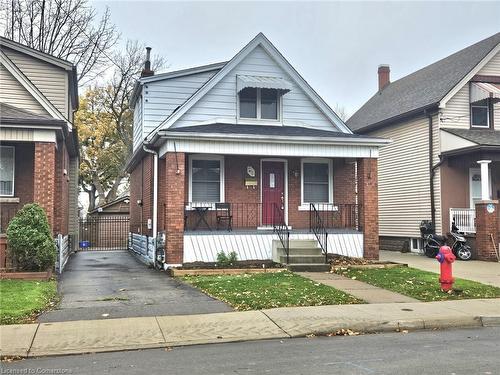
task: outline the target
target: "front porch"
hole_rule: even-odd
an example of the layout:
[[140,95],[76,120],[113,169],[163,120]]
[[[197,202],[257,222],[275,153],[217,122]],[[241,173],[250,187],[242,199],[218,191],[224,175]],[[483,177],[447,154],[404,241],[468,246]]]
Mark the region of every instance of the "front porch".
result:
[[163,210],[159,215],[158,230],[166,233],[166,265],[196,262],[215,262],[219,252],[237,252],[239,260],[273,260],[273,248],[280,247],[288,251],[296,240],[314,240],[318,249],[326,257],[327,253],[378,259],[377,165],[377,158],[319,157],[281,157],[221,154],[166,153],[164,159],[159,160],[159,191],[165,194],[158,199]]

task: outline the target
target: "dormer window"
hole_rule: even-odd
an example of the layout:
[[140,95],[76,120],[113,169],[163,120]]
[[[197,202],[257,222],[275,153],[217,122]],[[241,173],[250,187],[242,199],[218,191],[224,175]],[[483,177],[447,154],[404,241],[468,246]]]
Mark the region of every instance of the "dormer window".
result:
[[278,89],[253,88],[247,87],[240,91],[239,95],[240,107],[240,118],[247,119],[279,120],[279,102],[280,104]]
[[488,129],[493,129],[495,124],[494,123],[495,111],[498,108],[495,108],[496,104],[500,102],[500,84],[481,82],[472,82],[470,85],[470,124],[471,128]]
[[489,99],[485,99],[472,103],[471,104],[471,127],[484,128],[489,128],[489,111],[490,113]]

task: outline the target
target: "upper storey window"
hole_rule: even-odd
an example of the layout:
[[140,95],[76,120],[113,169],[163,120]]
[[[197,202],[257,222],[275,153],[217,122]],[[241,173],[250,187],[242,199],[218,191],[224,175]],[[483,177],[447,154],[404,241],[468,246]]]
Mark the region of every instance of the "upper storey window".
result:
[[240,108],[240,118],[253,119],[279,120],[279,105],[280,101],[279,99],[278,90],[274,89],[256,88],[252,88],[248,87],[241,90],[239,94]]
[[500,84],[481,82],[473,82],[470,86],[470,122],[471,128],[478,128],[483,129],[494,128],[494,114],[495,110],[498,110],[497,105],[500,101]]
[[282,96],[291,90],[292,86],[291,82],[279,77],[240,75],[239,75],[237,77],[237,92],[239,100],[239,118],[250,120],[258,120],[279,121],[281,116]]

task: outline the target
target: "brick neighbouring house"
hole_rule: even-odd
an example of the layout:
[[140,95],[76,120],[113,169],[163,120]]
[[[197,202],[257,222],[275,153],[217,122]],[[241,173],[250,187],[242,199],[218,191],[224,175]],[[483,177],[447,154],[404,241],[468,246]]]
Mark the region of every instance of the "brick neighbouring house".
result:
[[134,151],[128,166],[131,178],[130,191],[131,233],[155,237],[159,231],[166,234],[164,267],[197,261],[214,261],[218,251],[237,251],[240,260],[271,259],[273,242],[280,237],[270,229],[279,229],[284,248],[287,234],[293,239],[316,239],[315,234],[310,231],[311,222],[329,232],[328,240],[321,242],[323,250],[327,241],[329,252],[378,259],[377,160],[379,147],[389,142],[385,139],[355,135],[295,70],[263,34],[259,34],[228,62],[209,65],[156,75],[150,70],[149,49],[144,71],[134,91],[132,102],[134,113]]
[[[9,222],[18,210],[28,203],[35,202],[41,205],[46,212],[54,235],[61,234],[74,236],[73,244],[77,243],[78,227],[78,170],[79,166],[77,133],[72,124],[74,111],[78,108],[78,99],[76,69],[72,64],[4,38],[0,38],[0,169],[0,232],[4,234]],[[0,233],[0,268],[5,267],[5,235]]]

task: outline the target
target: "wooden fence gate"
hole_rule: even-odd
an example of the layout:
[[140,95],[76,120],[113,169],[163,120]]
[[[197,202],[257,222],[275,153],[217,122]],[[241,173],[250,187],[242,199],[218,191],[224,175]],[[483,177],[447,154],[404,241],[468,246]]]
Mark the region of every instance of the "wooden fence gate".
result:
[[113,250],[127,250],[128,244],[129,223],[130,219],[129,216],[97,216],[93,217],[88,217],[84,219],[80,219],[79,228],[79,249],[82,250],[92,251]]

